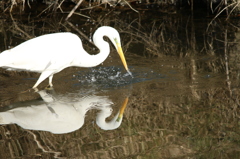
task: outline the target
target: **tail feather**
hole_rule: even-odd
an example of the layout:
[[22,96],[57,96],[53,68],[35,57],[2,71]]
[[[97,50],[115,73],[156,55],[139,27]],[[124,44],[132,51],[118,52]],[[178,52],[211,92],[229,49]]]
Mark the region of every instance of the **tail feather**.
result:
[[[2,67],[6,66],[9,62],[9,56],[10,50],[6,50],[0,53],[0,67]],[[5,56],[8,55],[7,57]]]

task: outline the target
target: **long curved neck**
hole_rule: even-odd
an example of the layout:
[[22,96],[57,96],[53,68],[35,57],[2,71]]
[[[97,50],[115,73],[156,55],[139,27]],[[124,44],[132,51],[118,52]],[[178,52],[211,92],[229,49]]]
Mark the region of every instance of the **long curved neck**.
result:
[[103,38],[105,35],[105,31],[100,29],[96,31],[93,36],[93,41],[96,46],[97,46],[100,51],[99,53],[95,55],[91,55],[91,59],[92,57],[93,61],[97,61],[92,65],[95,66],[96,66],[100,64],[105,61],[108,56],[110,52],[110,48],[109,43],[104,40]]
[[106,118],[110,116],[112,112],[113,111],[110,111],[109,107],[107,107],[100,112],[99,113],[97,116],[96,121],[97,124],[101,129],[106,130],[112,130],[118,128],[121,124],[123,118],[123,114],[128,102],[128,96],[124,101],[118,113],[117,114],[111,121],[107,122],[106,123]]
[[[79,54],[79,52],[76,57],[72,63],[72,66],[90,67],[94,67],[104,62],[108,56],[110,52],[110,50],[109,43],[103,40],[103,36],[101,37],[95,37],[94,42],[94,44],[98,47],[100,51],[99,53],[95,55],[91,55],[88,53],[82,48],[81,47],[82,53],[83,54]],[[82,60],[85,59],[87,60]]]
[[106,122],[106,118],[110,116],[111,115],[107,113],[106,115],[104,111],[104,110],[98,114],[96,120],[97,125],[102,129],[105,130],[113,130],[117,128],[121,125],[122,121],[122,118],[121,118],[118,120],[117,120],[119,116],[119,111],[112,120],[108,122]]
[[107,57],[108,57],[110,52],[110,48],[108,42],[104,41],[102,37],[101,39],[99,38],[96,40],[94,40],[94,44],[97,46],[100,51],[99,53],[95,55],[91,55],[91,59],[92,57],[93,61],[97,61],[92,65],[96,66],[100,64],[105,61]]
[[[97,30],[93,36],[93,41],[96,46],[97,46],[100,51],[99,53],[95,55],[92,55],[88,54],[82,47],[78,50],[81,50],[82,52],[80,55],[78,52],[77,56],[72,63],[73,66],[90,67],[94,67],[100,64],[105,61],[108,56],[110,52],[110,47],[108,42],[104,41],[103,37],[108,35],[105,34],[108,34],[108,28],[102,27],[98,29]],[[85,59],[87,60],[84,60]]]

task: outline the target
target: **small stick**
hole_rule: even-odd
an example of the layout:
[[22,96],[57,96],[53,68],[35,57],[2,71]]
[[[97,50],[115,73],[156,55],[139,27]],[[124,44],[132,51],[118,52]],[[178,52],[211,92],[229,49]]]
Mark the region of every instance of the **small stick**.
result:
[[75,11],[80,5],[83,1],[84,0],[80,0],[76,5],[71,11],[68,15],[65,20],[67,21],[72,15]]
[[140,13],[135,9],[125,0],[124,1],[131,9],[137,13]]

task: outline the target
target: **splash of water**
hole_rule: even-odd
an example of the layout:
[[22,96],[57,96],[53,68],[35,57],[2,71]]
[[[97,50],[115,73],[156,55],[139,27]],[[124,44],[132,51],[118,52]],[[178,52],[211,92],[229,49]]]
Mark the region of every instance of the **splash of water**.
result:
[[76,75],[75,73],[74,80],[80,81],[74,85],[80,86],[84,86],[89,85],[96,86],[99,88],[112,88],[126,86],[135,83],[137,83],[150,80],[159,79],[164,79],[168,78],[168,76],[163,74],[158,73],[157,71],[153,71],[152,69],[139,67],[130,67],[133,72],[133,73],[129,71],[126,72],[123,67],[110,66],[112,67],[97,67],[89,69],[85,71],[78,72]]
[[124,74],[121,73],[124,72],[123,68],[119,67],[112,66],[110,67],[97,67],[89,69],[87,71],[83,71],[79,72],[72,77],[80,82],[75,85],[87,85],[85,84],[97,85],[97,87],[111,88],[116,87],[127,85],[129,85],[131,82],[132,77],[133,77],[131,72],[128,72]]

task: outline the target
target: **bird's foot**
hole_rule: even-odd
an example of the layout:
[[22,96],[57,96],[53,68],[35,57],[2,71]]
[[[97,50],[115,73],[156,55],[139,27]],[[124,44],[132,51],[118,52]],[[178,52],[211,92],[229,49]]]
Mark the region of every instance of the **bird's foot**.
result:
[[53,90],[53,86],[49,85],[46,87],[45,86],[45,90]]
[[37,92],[38,92],[38,88],[31,88],[29,89],[28,89],[24,91],[20,92],[20,94],[24,93]]
[[38,88],[33,88],[31,89],[35,91],[33,92],[38,92],[39,91]]

